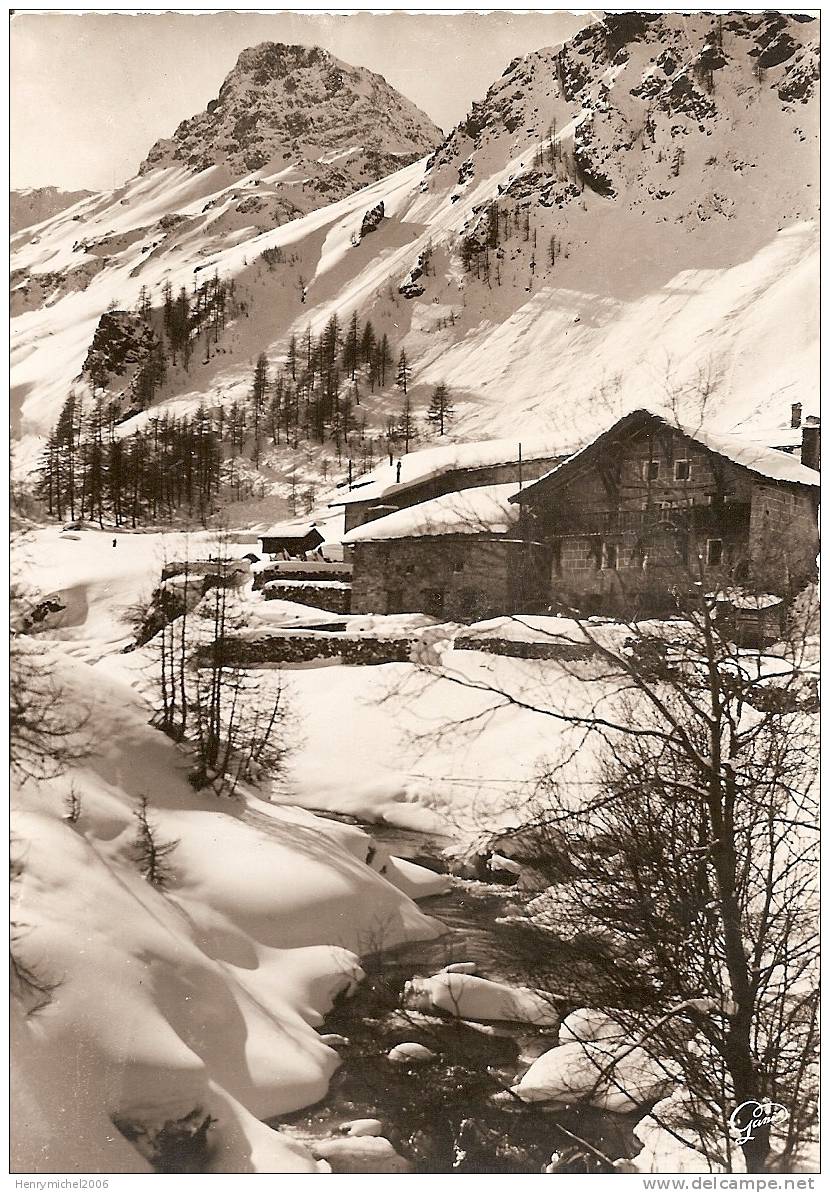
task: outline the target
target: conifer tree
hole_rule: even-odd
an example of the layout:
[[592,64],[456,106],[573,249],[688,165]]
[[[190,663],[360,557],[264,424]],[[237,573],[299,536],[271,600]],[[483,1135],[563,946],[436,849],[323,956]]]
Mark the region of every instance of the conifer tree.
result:
[[366,321],[361,337],[359,354],[361,362],[367,365],[371,363],[372,358],[375,347],[375,333],[371,321]]
[[405,454],[409,452],[411,442],[417,437],[417,430],[411,400],[407,395],[404,399],[403,407],[397,428],[397,436],[399,440],[403,440]]
[[360,343],[357,310],[352,313],[347,334],[344,343],[342,358],[343,371],[354,381],[359,359]]
[[444,436],[447,423],[452,419],[454,412],[449,390],[445,383],[441,382],[436,387],[433,393],[426,417],[440,436]]
[[288,372],[290,372],[292,380],[296,381],[296,377],[298,364],[298,351],[296,335],[292,335],[289,343],[286,367]]
[[405,349],[402,349],[399,357],[396,378],[396,383],[398,387],[402,389],[405,396],[407,395],[411,372],[406,356]]
[[143,878],[156,888],[162,890],[167,886],[173,877],[173,872],[167,859],[179,844],[178,840],[163,842],[158,840],[156,828],[150,820],[148,814],[148,802],[146,796],[141,795],[138,809],[134,812],[138,825],[138,830],[132,848],[132,856]]
[[378,367],[377,372],[381,387],[386,385],[387,372],[391,369],[392,361],[391,352],[387,335],[384,333],[381,339],[378,351]]

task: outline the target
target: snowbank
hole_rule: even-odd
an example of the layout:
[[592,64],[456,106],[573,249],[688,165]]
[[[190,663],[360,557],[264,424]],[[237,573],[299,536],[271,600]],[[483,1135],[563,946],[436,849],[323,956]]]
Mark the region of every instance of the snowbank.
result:
[[[22,926],[14,951],[52,989],[48,1005],[27,1017],[16,1013],[14,1052],[17,1094],[14,1130],[14,1160],[20,1171],[147,1171],[147,1162],[113,1125],[113,1120],[140,1128],[142,1140],[153,1140],[164,1123],[194,1114],[212,1117],[208,1171],[318,1171],[310,1155],[257,1121],[319,1100],[339,1060],[316,1033],[334,997],[361,978],[359,951],[434,936],[440,931],[393,883],[429,894],[437,878],[410,863],[383,876],[366,862],[372,842],[360,830],[255,800],[226,801],[192,791],[177,747],[147,725],[147,706],[116,672],[53,651],[53,674],[70,707],[88,709],[87,757],[61,778],[22,785],[15,799],[15,842],[23,868],[14,890],[14,918]],[[134,857],[139,796],[147,795],[157,840],[178,843],[168,859],[170,884],[162,891],[144,881]],[[62,818],[70,783],[81,803],[75,822]]]

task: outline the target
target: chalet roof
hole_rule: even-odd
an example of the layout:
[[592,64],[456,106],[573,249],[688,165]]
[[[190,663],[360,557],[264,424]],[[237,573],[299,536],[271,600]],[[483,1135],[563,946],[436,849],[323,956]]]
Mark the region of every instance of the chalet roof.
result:
[[620,435],[654,422],[679,433],[739,467],[771,481],[818,488],[820,484],[819,473],[803,465],[790,454],[750,440],[745,437],[679,421],[666,412],[640,408],[625,415],[580,450],[539,478],[525,485],[521,493],[516,493],[510,501],[520,501],[529,493],[550,482],[557,484],[568,479],[573,470],[588,462],[599,446]]
[[401,456],[401,478],[397,481],[397,459],[392,465],[384,464],[354,482],[351,489],[343,492],[329,503],[333,506],[378,501],[446,473],[517,462],[520,442],[523,460],[528,462],[563,456],[562,447],[551,442],[515,438],[443,445]]
[[315,524],[306,522],[301,523],[288,522],[277,524],[259,534],[259,540],[270,539],[277,539],[289,541],[300,541],[316,533],[322,540],[323,536]]
[[345,545],[428,536],[453,535],[504,534],[518,521],[518,509],[509,504],[510,497],[517,492],[517,483],[476,487],[450,493],[403,509],[355,528],[346,534],[342,540]]

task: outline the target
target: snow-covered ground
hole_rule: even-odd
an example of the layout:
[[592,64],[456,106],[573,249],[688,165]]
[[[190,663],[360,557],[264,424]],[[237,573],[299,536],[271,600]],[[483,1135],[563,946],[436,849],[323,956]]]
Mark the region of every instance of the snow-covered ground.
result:
[[[31,534],[20,555],[29,584],[61,574],[69,597],[64,624],[48,631],[36,642],[67,715],[83,722],[72,737],[86,752],[60,776],[18,784],[13,801],[14,850],[22,870],[13,891],[16,958],[51,989],[47,1005],[29,1016],[14,1002],[15,1102],[14,1165],[18,1171],[148,1172],[147,1159],[112,1124],[133,1124],[152,1137],[170,1120],[211,1115],[209,1171],[315,1172],[318,1167],[308,1152],[258,1121],[320,1099],[339,1060],[316,1032],[334,997],[360,978],[359,955],[377,948],[433,936],[441,930],[411,900],[443,889],[444,880],[414,865],[390,859],[362,832],[286,805],[277,807],[248,792],[236,801],[195,792],[187,781],[187,760],[176,746],[148,724],[146,658],[119,653],[131,638],[124,614],[157,581],[160,564],[184,546],[180,536],[126,535],[85,531],[70,537],[51,529]],[[179,842],[166,860],[171,879],[163,892],[144,881],[134,856],[140,797],[145,796],[158,842]],[[67,819],[70,792],[77,797],[79,814]]]
[[[576,744],[576,732],[548,714],[561,707],[589,710],[601,695],[595,685],[584,685],[574,665],[449,650],[439,668],[424,669],[404,662],[361,668],[329,660],[287,669],[282,673],[300,729],[284,776],[267,795],[272,799],[389,822],[404,827],[471,832],[482,825],[518,823],[546,759],[558,758]],[[217,545],[211,533],[120,534],[113,549],[112,533],[88,529],[72,535],[52,527],[31,533],[19,553],[27,581],[46,595],[59,575],[66,612],[49,618],[49,635],[63,641],[67,651],[146,693],[151,692],[155,654],[152,646],[127,654],[119,653],[135,640],[129,611],[157,585],[163,561],[180,558],[186,546],[192,558],[205,558]],[[242,635],[258,635],[272,627],[301,629],[304,625],[345,624],[348,633],[420,637],[427,651],[449,644],[460,628],[435,626],[428,618],[409,614],[394,618],[340,616],[242,590],[236,609],[246,618]],[[574,624],[559,618],[545,618],[531,632],[538,640],[582,638]],[[569,770],[572,783],[589,782],[592,757],[584,749]],[[257,673],[260,686],[276,683],[281,673],[267,668]],[[530,632],[511,621],[511,636]],[[479,628],[486,637],[492,628],[489,623]]]

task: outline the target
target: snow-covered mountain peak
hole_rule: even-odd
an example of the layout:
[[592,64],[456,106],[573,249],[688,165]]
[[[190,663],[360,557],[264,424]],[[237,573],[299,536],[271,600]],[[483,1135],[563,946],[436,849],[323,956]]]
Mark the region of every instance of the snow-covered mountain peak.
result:
[[[142,174],[159,167],[184,165],[196,172],[215,165],[224,166],[234,178],[258,171],[269,173],[293,168],[296,188],[331,202],[429,152],[442,135],[428,117],[374,72],[349,65],[319,47],[266,42],[242,51],[236,64],[205,111],[182,122],[171,138],[157,141],[140,167]],[[309,210],[310,203],[298,203],[302,210]]]

